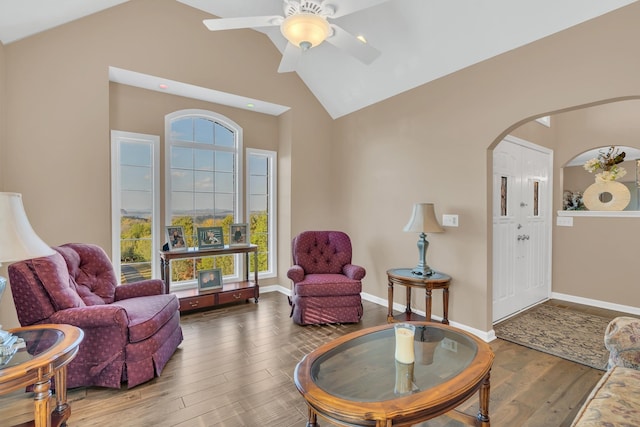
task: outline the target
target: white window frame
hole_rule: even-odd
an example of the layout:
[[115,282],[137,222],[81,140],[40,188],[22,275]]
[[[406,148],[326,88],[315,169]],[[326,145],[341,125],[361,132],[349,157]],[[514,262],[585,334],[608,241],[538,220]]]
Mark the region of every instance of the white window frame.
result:
[[[277,181],[277,155],[276,151],[247,148],[246,153],[247,165],[249,164],[248,160],[252,155],[266,157],[268,160],[268,177],[269,175],[268,186],[269,195],[268,202],[268,228],[269,232],[268,247],[269,259],[267,271],[258,273],[259,279],[277,277]],[[250,184],[250,173],[249,166],[247,166],[246,180],[247,184],[246,199],[247,210],[244,214],[248,221],[250,217],[250,203],[249,198],[251,193]]]
[[[172,112],[165,116],[165,176],[164,180],[165,186],[165,208],[164,212],[165,220],[165,225],[171,225],[171,196],[172,192],[171,185],[171,145],[193,148],[194,144],[175,141],[171,138],[171,121],[186,117],[200,117],[209,119],[217,122],[232,130],[235,135],[235,161],[236,175],[234,192],[236,193],[234,211],[234,215],[237,223],[244,223],[244,195],[242,191],[244,178],[243,133],[242,127],[232,120],[224,116],[208,110],[198,109],[186,109]],[[235,254],[234,271],[233,275],[224,277],[224,281],[239,281],[244,275],[245,267],[239,256]],[[172,284],[172,290],[177,290],[197,287],[197,279],[176,284]],[[197,147],[207,147],[203,144]],[[220,147],[221,152],[225,150]]]
[[121,152],[121,143],[136,143],[150,145],[152,152],[152,195],[153,199],[152,216],[152,252],[151,256],[152,278],[160,278],[160,268],[158,258],[154,249],[160,247],[160,175],[159,171],[160,159],[160,136],[112,130],[111,135],[111,200],[112,222],[112,262],[118,281],[121,276],[121,235],[120,220],[121,207],[120,197],[122,186],[120,170]]

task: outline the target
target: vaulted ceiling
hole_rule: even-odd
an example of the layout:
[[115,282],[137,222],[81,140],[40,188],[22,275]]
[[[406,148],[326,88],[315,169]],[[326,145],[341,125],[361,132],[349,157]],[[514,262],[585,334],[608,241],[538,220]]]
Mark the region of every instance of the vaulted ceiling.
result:
[[[363,35],[369,44],[382,53],[368,66],[329,43],[324,43],[304,53],[295,71],[332,117],[337,118],[392,96],[583,22],[631,3],[636,0],[495,0],[489,1],[467,0],[323,0],[332,4],[338,13],[342,7],[354,11],[331,21],[354,35]],[[125,2],[121,0],[0,0],[0,42],[7,44],[65,23]],[[175,0],[218,17],[237,17],[271,15],[283,15],[283,0]],[[265,34],[282,53],[288,43],[277,26],[254,29]],[[227,31],[255,31],[249,29]],[[201,21],[192,25],[204,25]]]

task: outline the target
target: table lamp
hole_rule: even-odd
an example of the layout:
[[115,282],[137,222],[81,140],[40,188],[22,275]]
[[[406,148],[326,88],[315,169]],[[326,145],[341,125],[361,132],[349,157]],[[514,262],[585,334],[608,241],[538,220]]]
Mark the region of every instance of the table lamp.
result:
[[426,254],[429,243],[426,239],[426,233],[439,233],[444,231],[440,226],[435,216],[434,204],[430,203],[416,203],[413,207],[413,211],[410,219],[408,223],[404,228],[404,232],[419,232],[420,234],[417,244],[419,252],[419,263],[412,271],[413,275],[425,277],[431,276],[434,272],[426,263]]
[[[36,235],[28,220],[23,206],[21,194],[0,192],[0,263],[13,262],[26,259],[35,258],[51,255],[55,252]],[[14,351],[13,344],[17,339],[8,332],[3,330],[0,324],[0,357],[10,357]],[[7,279],[0,276],[0,301],[6,287]]]

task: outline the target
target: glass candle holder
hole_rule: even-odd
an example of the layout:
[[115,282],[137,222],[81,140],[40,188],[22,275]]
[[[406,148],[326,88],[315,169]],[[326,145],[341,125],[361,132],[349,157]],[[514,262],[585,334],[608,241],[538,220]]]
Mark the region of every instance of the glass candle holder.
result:
[[395,335],[395,360],[401,363],[407,364],[411,364],[415,362],[414,340],[415,332],[415,326],[407,323],[397,323],[394,325]]

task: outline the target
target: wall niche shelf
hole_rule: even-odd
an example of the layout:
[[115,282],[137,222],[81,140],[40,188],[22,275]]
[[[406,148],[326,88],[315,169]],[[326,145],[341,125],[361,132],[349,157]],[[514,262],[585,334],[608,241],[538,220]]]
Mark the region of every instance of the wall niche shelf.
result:
[[640,211],[583,211],[560,210],[556,213],[560,217],[601,217],[624,218],[631,218],[640,217]]

